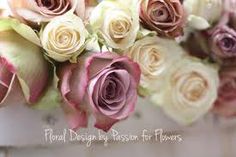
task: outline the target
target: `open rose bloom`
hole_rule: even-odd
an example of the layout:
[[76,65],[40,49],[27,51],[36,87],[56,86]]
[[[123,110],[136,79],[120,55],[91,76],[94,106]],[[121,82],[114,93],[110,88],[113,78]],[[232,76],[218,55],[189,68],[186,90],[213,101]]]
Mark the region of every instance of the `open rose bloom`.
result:
[[79,59],[77,64],[64,64],[59,70],[60,86],[60,90],[64,100],[70,109],[68,109],[68,115],[71,127],[73,128],[86,127],[88,122],[88,117],[91,113],[96,119],[95,127],[108,131],[114,123],[126,118],[134,111],[137,98],[137,91],[136,91],[140,78],[140,70],[138,65],[126,57],[121,57],[115,54],[108,52],[103,53],[93,54],[86,56],[84,56]]
[[48,109],[56,106],[62,108],[71,128],[76,129],[88,127],[90,120],[95,120],[93,126],[104,131],[109,131],[113,125],[130,117],[135,110],[138,96],[146,98],[150,104],[154,105],[177,123],[184,125],[192,124],[211,111],[219,115],[227,117],[234,117],[236,113],[235,69],[236,65],[236,0],[104,0],[100,1],[92,0],[6,0],[8,7],[0,7],[0,102],[1,106],[22,102],[41,109]]
[[180,1],[181,0],[141,0],[140,3],[140,19],[144,26],[152,30],[157,31],[158,34],[162,36],[172,37],[176,37],[181,35],[182,33],[182,28],[184,17],[184,12],[183,7]]
[[63,15],[65,13],[69,11],[75,12],[76,14],[82,18],[85,16],[85,0],[8,0],[9,5],[15,17],[17,17],[21,19],[33,22],[47,22],[51,20],[53,18],[57,16]]

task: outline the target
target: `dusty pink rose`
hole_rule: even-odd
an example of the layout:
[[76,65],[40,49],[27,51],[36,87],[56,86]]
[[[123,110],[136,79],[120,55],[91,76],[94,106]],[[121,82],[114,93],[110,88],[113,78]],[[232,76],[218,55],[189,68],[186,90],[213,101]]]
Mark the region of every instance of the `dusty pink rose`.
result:
[[236,116],[236,67],[230,67],[226,68],[223,68],[220,73],[220,85],[218,97],[217,102],[216,100],[215,105],[213,111],[218,114],[223,116],[228,117]]
[[36,103],[43,94],[48,85],[49,77],[50,66],[44,58],[41,48],[28,41],[22,37],[12,30],[10,31],[6,31],[0,32],[0,105],[8,105],[10,101],[13,103],[17,103],[25,97],[26,102],[30,104]]
[[176,37],[182,34],[184,13],[183,7],[180,1],[178,0],[141,0],[140,3],[140,19],[144,26],[159,33],[159,35],[171,37]]
[[76,129],[80,127],[86,127],[88,122],[88,117],[91,113],[96,119],[95,127],[103,130],[108,131],[114,123],[126,118],[134,111],[137,98],[137,91],[136,91],[140,78],[140,70],[138,65],[126,57],[121,57],[115,54],[108,52],[103,53],[94,53],[90,55],[81,57],[76,64],[65,64],[59,71],[60,85],[59,85],[61,93],[65,101],[70,107],[69,117],[71,128]]
[[69,11],[75,12],[76,14],[82,18],[84,18],[85,14],[85,0],[8,0],[9,5],[14,15],[15,16],[21,19],[22,19],[33,22],[46,22],[50,21],[53,17],[62,15]]

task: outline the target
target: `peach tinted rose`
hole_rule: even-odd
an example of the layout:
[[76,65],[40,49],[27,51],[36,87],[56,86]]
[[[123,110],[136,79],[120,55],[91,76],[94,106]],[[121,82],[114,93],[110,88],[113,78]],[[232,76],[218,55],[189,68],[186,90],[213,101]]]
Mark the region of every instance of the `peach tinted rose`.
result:
[[182,29],[184,13],[182,3],[178,0],[141,0],[140,5],[140,17],[141,21],[146,28],[156,31],[159,35],[163,36],[172,37],[176,37],[182,34]]

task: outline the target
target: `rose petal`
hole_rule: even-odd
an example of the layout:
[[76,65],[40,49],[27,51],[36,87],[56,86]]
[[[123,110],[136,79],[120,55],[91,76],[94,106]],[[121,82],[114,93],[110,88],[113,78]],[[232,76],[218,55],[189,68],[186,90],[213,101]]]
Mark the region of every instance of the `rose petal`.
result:
[[26,99],[27,99],[28,103],[35,103],[40,97],[44,91],[48,84],[50,67],[46,60],[44,58],[41,52],[41,50],[38,46],[33,44],[22,37],[15,32],[13,31],[6,31],[0,33],[0,56],[4,57],[6,60],[14,66],[16,70],[16,74],[21,86],[21,87]]
[[96,121],[96,122],[94,126],[99,129],[102,129],[103,131],[108,132],[113,125],[117,122],[119,122],[119,120],[112,119],[108,117],[104,116],[101,114],[97,114],[95,115]]

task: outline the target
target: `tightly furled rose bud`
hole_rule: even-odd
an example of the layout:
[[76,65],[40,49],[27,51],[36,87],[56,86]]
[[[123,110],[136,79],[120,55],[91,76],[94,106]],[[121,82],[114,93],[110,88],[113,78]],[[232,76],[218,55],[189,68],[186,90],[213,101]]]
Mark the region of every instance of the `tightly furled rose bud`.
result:
[[76,14],[82,18],[84,18],[85,12],[85,0],[8,0],[9,4],[10,7],[15,17],[22,18],[25,20],[33,22],[46,22],[50,21],[53,17],[60,16],[64,14],[69,11],[75,12]]
[[88,37],[88,33],[84,25],[82,20],[74,14],[69,14],[69,13],[62,16],[54,18],[51,22],[47,24],[40,36],[42,45],[45,50],[47,51],[47,55],[57,61],[62,62],[69,60],[74,61],[72,60],[76,60],[76,57],[81,54],[85,47],[86,38]]
[[195,58],[186,57],[179,62],[173,65],[170,70],[166,78],[163,82],[164,83],[161,94],[153,95],[152,100],[155,104],[160,105],[169,116],[179,123],[185,125],[190,124],[198,119],[210,110],[214,103],[217,97],[217,91],[219,83],[218,73],[217,69],[208,65],[204,64],[199,60]]
[[137,98],[137,88],[140,77],[140,70],[138,65],[130,60],[126,57],[122,57],[109,52],[99,53],[88,54],[79,58],[77,64],[66,64],[59,69],[59,77],[60,81],[59,86],[60,90],[65,102],[66,102],[70,109],[67,109],[70,126],[74,129],[87,126],[89,114],[93,114],[96,119],[95,127],[103,130],[108,131],[113,124],[128,117],[134,110]]
[[183,25],[184,17],[184,12],[183,7],[180,1],[178,0],[141,0],[140,3],[140,19],[144,26],[152,30],[156,31],[159,35],[163,36],[172,37],[176,37],[182,34]]
[[105,44],[112,48],[116,49],[120,49],[123,50],[132,46],[135,41],[139,28],[138,4],[138,0],[105,0],[100,3],[100,4],[96,6],[92,12],[90,19],[90,22],[94,30],[101,38],[105,40]]
[[221,69],[220,74],[220,86],[218,92],[218,98],[213,109],[213,112],[220,115],[227,117],[229,117],[236,116],[236,67],[229,67]]
[[[201,30],[209,28],[212,24],[220,19],[223,8],[223,4],[222,0],[185,0],[183,5],[188,15],[188,25],[193,28]],[[225,0],[227,1],[229,0]]]
[[131,48],[123,52],[124,55],[126,55],[139,64],[142,72],[141,76],[140,87],[139,93],[142,95],[148,95],[154,92],[157,92],[161,90],[162,81],[163,77],[168,71],[169,67],[173,65],[172,64],[181,59],[185,53],[183,49],[174,41],[173,40],[163,39],[156,37],[146,37],[142,39],[137,41]]
[[43,56],[42,49],[39,47],[28,41],[24,38],[11,29],[7,31],[1,31],[0,34],[0,103],[1,105],[10,99],[15,99],[15,103],[19,102],[19,98],[14,98],[20,96],[24,95],[27,102],[31,104],[37,102],[47,87],[49,79],[49,72],[50,68],[49,65]]

